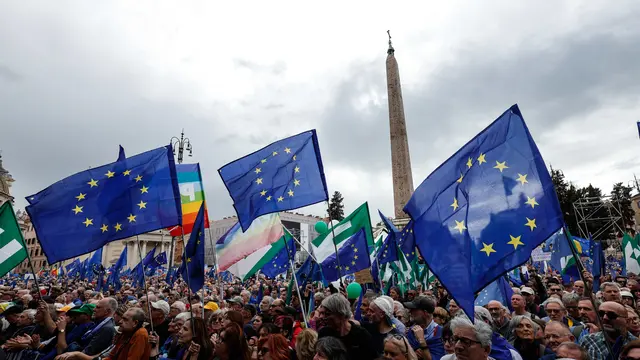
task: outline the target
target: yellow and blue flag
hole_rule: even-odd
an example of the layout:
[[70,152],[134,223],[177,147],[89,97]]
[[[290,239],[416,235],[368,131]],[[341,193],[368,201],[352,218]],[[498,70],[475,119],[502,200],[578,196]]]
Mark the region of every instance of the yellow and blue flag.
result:
[[227,164],[218,170],[220,175],[232,198],[243,231],[247,230],[254,219],[266,214],[294,209],[328,200],[328,194],[317,136],[314,129],[294,136],[277,141],[251,154]]
[[183,261],[180,270],[183,279],[187,281],[191,290],[195,293],[204,287],[205,267],[205,261],[204,257],[205,253],[204,239],[205,231],[205,202],[203,202],[197,214],[189,240],[185,247]]
[[379,210],[379,214],[387,231],[387,235],[379,249],[377,251],[376,256],[376,260],[379,266],[391,262],[398,261],[398,249],[397,238],[401,236],[401,234],[392,222]]
[[336,253],[332,254],[325,260],[321,264],[322,273],[325,280],[329,282],[338,280],[341,274],[343,276],[348,275],[364,269],[370,268],[371,265],[366,233],[366,228],[361,228],[358,232],[346,240],[338,251],[338,256],[336,259]]
[[27,197],[29,204],[26,208],[33,222],[40,243],[49,263],[54,263],[93,251],[110,242],[148,232],[180,224],[182,219],[180,197],[173,155],[171,146],[166,146],[95,168],[80,172],[57,182],[34,195]]
[[473,318],[474,295],[503,274],[527,261],[533,249],[563,226],[562,214],[550,175],[518,107],[514,105],[429,175],[416,190],[403,210],[413,219],[413,230],[419,250],[429,267],[469,317]]

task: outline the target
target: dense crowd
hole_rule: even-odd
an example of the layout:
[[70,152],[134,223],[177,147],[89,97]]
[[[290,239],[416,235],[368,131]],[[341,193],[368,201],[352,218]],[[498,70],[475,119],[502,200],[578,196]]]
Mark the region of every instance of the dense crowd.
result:
[[520,287],[513,287],[513,295],[506,301],[491,301],[483,307],[476,306],[472,322],[437,282],[429,289],[415,288],[404,293],[392,286],[384,296],[368,288],[361,296],[348,296],[344,286],[302,285],[299,293],[291,290],[286,281],[255,278],[250,281],[218,284],[210,278],[201,292],[191,294],[180,279],[172,287],[157,277],[148,279],[148,287],[135,288],[126,283],[119,290],[111,289],[103,293],[94,290],[94,284],[85,281],[53,278],[42,278],[39,290],[31,281],[0,287],[0,359],[22,360],[39,359],[199,359],[241,360],[258,359],[285,360],[335,359],[454,360],[521,360],[570,358],[579,360],[640,359],[640,317],[640,285],[635,275],[601,278],[599,291],[593,291],[593,277],[585,271],[582,280],[564,283],[554,274],[537,275],[531,267],[530,276]]

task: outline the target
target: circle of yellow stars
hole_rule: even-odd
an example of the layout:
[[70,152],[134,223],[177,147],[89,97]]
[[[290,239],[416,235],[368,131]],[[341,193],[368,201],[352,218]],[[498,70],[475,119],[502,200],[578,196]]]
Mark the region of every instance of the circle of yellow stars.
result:
[[[295,188],[301,184],[299,179],[295,176],[299,176],[301,169],[297,164],[294,168],[294,177],[291,185],[289,189],[283,195],[275,197],[274,195],[270,194],[268,190],[263,188],[263,189],[259,191],[260,197],[265,197],[265,201],[270,202],[270,201],[283,202],[285,199],[285,195],[290,198],[295,197]],[[259,175],[263,172],[263,167],[268,161],[268,157],[260,160],[260,162],[253,171],[257,177],[255,180],[255,185],[264,185],[264,178]],[[283,151],[286,154],[292,154],[291,148],[285,147]],[[271,156],[272,157],[280,156],[278,150],[273,150]],[[293,162],[297,160],[297,155],[293,154],[292,158]]]
[[[83,200],[87,200],[88,192],[81,192],[76,197],[77,202],[74,208],[71,209],[75,216],[83,212],[84,206],[80,206]],[[109,170],[104,174],[105,178],[101,180],[97,180],[92,178],[86,184],[89,185],[89,189],[99,186],[100,181],[105,181],[105,179],[110,179],[119,176],[113,171]],[[85,217],[85,220],[81,222],[83,223],[87,229],[90,226],[94,226],[94,218]],[[123,224],[116,222],[116,224],[112,226],[115,233],[119,232],[123,230]],[[110,228],[109,224],[102,224],[99,229],[103,234],[109,232]],[[139,190],[141,194],[149,194],[149,189],[150,188],[143,184],[138,190]],[[125,219],[130,223],[135,223],[138,215],[131,214]],[[147,202],[141,201],[136,204],[139,208],[138,210],[146,209]],[[144,177],[138,174],[133,180],[137,183],[141,182]],[[120,174],[122,176],[131,176],[131,170],[127,169]]]
[[[471,169],[474,165],[480,166],[483,164],[488,163],[486,159],[486,154],[480,153],[478,157],[474,160],[471,156],[467,159],[466,164],[467,170]],[[521,241],[522,235],[516,236],[510,234],[508,244],[513,245],[514,249],[526,245]],[[497,251],[493,249],[494,243],[488,243],[482,242],[483,247],[479,250],[489,256]],[[460,221],[454,220],[455,224],[454,228],[459,234],[463,234],[467,228],[464,220]],[[492,167],[502,173],[509,168],[507,161],[495,161],[495,166]],[[530,218],[526,217],[526,223],[523,225],[528,228],[530,232],[533,232],[537,227],[535,218]],[[518,173],[516,180],[522,186],[528,183],[527,174],[522,174]],[[534,199],[536,198],[527,196],[527,200],[525,204],[533,209],[540,204]],[[453,201],[450,206],[453,210],[454,214],[460,207],[457,197],[454,196]],[[460,173],[460,177],[455,181],[458,183],[462,183],[465,174]]]

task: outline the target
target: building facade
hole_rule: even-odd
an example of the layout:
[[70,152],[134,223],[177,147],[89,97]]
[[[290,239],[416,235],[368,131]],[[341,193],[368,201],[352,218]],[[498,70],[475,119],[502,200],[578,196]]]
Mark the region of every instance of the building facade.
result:
[[3,168],[2,157],[0,153],[0,205],[7,201],[13,201],[13,198],[10,193],[10,188],[14,180],[8,171]]
[[[18,222],[23,234],[23,236],[27,250],[33,264],[34,269],[36,272],[40,270],[44,267],[48,267],[48,263],[37,239],[35,230],[28,214],[23,211],[18,211],[16,215]],[[16,269],[15,272],[26,272],[30,271],[28,260],[24,260]]]

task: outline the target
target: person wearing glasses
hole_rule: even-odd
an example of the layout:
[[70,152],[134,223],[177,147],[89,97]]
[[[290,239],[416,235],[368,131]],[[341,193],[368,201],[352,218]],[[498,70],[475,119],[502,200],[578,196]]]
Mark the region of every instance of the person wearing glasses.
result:
[[628,315],[627,319],[628,329],[631,334],[637,337],[640,336],[640,318],[638,314],[634,308],[630,306],[625,306]]
[[[609,348],[614,349],[620,349],[619,343],[624,345],[637,338],[628,332],[628,328],[627,320],[628,316],[627,311],[623,305],[619,303],[611,301],[606,301],[601,304],[598,311],[598,314],[602,321],[602,331],[584,336],[578,344],[585,349],[592,360],[603,360],[610,357]],[[618,358],[618,353],[611,355],[613,359]]]
[[450,323],[453,334],[449,340],[454,348],[454,353],[442,356],[442,360],[496,360],[489,356],[491,350],[492,340],[491,342],[493,332],[490,326],[486,323],[482,321],[476,321],[473,323],[465,317],[459,316],[452,319]]
[[[544,333],[544,339],[547,347],[557,355],[557,351],[559,346],[563,343],[568,342],[574,342],[575,338],[568,327],[563,323],[555,321],[551,321],[546,325]],[[556,358],[550,355],[547,357],[549,359]]]

